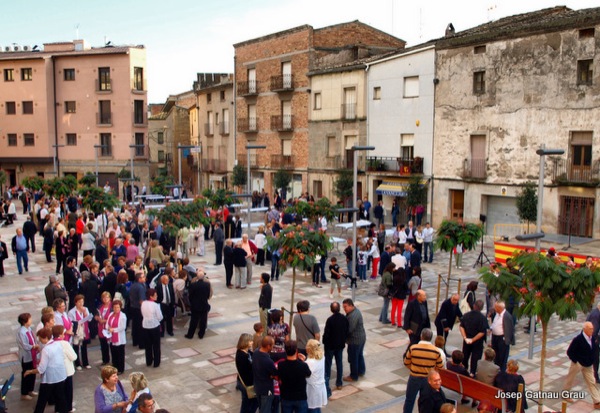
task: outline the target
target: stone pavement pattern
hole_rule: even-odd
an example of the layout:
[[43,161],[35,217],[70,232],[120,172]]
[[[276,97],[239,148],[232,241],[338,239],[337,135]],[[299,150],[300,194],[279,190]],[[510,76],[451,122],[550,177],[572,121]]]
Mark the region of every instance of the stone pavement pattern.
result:
[[[126,348],[126,370],[121,379],[128,392],[130,387],[127,377],[133,371],[142,371],[148,378],[153,395],[160,405],[173,413],[202,412],[239,412],[240,395],[235,389],[236,374],[234,357],[238,336],[244,332],[253,333],[252,326],[258,320],[259,272],[270,270],[269,266],[254,268],[253,283],[245,290],[228,290],[224,284],[224,268],[214,267],[214,243],[208,240],[206,257],[190,257],[193,264],[204,266],[213,285],[214,291],[208,329],[204,339],[184,339],[188,317],[177,319],[175,336],[162,339],[162,363],[158,369],[145,367],[144,352],[128,344]],[[401,360],[408,342],[407,335],[400,329],[377,322],[382,300],[375,294],[379,281],[359,284],[356,296],[357,307],[362,311],[367,333],[365,352],[367,372],[357,383],[345,384],[342,390],[335,391],[323,411],[338,412],[399,412],[403,404],[408,372]],[[0,279],[0,324],[4,332],[0,338],[0,377],[2,381],[14,372],[15,382],[6,400],[11,413],[32,412],[35,402],[20,401],[20,371],[15,340],[18,313],[30,312],[37,324],[41,308],[45,305],[43,290],[55,265],[46,263],[41,247],[43,241],[37,237],[37,253],[30,253],[29,272],[18,276],[14,258],[5,261],[7,275]],[[580,314],[577,321],[552,320],[548,337],[548,359],[546,367],[546,390],[558,391],[569,367],[566,349],[572,337],[579,332],[584,316]],[[100,380],[100,352],[98,341],[94,340],[89,348],[89,356],[93,369],[74,373],[74,401],[78,412],[93,412],[93,393]],[[511,355],[520,361],[520,373],[524,376],[528,390],[537,390],[539,381],[539,357],[541,333],[536,334],[536,354],[532,360],[527,359],[528,335],[523,333],[522,320],[517,328],[517,345],[511,349]],[[311,312],[319,320],[322,330],[329,313],[329,284],[320,289],[311,286],[311,278],[298,273],[295,300],[308,299],[311,303]],[[448,254],[437,252],[434,263],[423,266],[423,287],[428,293],[429,309],[433,320],[436,300],[437,274],[447,272]],[[274,283],[273,306],[289,308],[291,284],[291,269]],[[478,276],[471,266],[478,256],[478,251],[465,253],[463,270],[453,269],[453,276],[462,277],[463,291],[467,282]],[[590,395],[569,406],[568,412],[589,412],[593,410]],[[1,239],[9,245],[16,227],[22,225],[24,216],[20,215],[14,226],[0,229]],[[460,334],[456,327],[448,338],[448,352],[461,345]],[[560,400],[547,400],[545,411],[560,411]],[[573,390],[587,391],[582,379],[578,377]],[[490,241],[485,246],[488,257],[494,257]],[[529,412],[537,411],[536,403],[530,402]],[[344,372],[350,372],[344,355]],[[343,290],[344,297],[351,297],[351,291]],[[341,256],[342,247],[331,254]],[[483,291],[480,287],[476,296],[483,298]],[[460,411],[470,411],[462,406]]]

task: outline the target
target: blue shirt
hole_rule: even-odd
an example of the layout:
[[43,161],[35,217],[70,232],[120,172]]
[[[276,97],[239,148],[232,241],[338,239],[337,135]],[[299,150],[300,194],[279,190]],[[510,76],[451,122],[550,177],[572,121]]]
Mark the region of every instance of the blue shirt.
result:
[[17,251],[26,251],[27,249],[27,241],[25,237],[26,236],[20,235],[22,236],[16,236],[16,247]]

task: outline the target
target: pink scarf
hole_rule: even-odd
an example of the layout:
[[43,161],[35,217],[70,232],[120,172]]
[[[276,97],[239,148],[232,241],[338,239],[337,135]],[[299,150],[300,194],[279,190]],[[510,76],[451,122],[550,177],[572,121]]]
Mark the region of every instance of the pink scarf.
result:
[[[88,322],[87,321],[83,323],[84,333],[84,338],[85,340],[89,340],[90,337],[89,330]],[[80,312],[78,311],[75,312],[76,316],[76,320],[79,321],[83,319],[84,318],[82,314],[78,313]]]
[[[107,321],[107,325],[112,328],[114,329],[118,328],[120,313],[118,314],[112,313],[109,317]],[[118,334],[117,332],[113,332],[110,340],[112,344],[114,344],[118,343],[119,339]]]
[[72,327],[72,323],[65,314],[61,314],[62,322],[63,320],[63,325],[65,329],[65,332],[63,340],[68,341],[70,341],[72,334],[68,334],[66,331],[70,330]]
[[[110,304],[100,306],[99,311],[100,317],[105,320],[107,320],[111,310],[110,308]],[[103,331],[106,327],[106,321],[99,329],[98,333],[100,338],[102,338],[109,339],[103,333]]]
[[[31,329],[29,328],[26,333],[28,340],[28,341],[31,346],[35,346],[35,341]],[[32,347],[31,351],[33,367],[35,369],[37,365],[37,350],[33,348]]]

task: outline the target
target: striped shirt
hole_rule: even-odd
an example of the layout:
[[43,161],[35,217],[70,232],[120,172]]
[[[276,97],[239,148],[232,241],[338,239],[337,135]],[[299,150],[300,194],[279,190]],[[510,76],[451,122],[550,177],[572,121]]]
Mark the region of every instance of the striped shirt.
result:
[[420,342],[410,347],[406,354],[405,353],[404,362],[405,366],[410,370],[410,375],[417,377],[427,377],[430,371],[436,368],[443,368],[443,361],[440,352],[434,345],[427,341],[420,341]]

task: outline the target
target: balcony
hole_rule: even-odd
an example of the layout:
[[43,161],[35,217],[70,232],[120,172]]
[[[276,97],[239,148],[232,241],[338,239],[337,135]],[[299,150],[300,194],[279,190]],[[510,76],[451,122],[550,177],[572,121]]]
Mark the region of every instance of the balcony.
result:
[[214,134],[214,127],[212,123],[205,123],[204,126],[205,135],[208,136],[213,136]]
[[275,130],[281,132],[289,131],[293,131],[293,115],[285,115],[281,116],[271,116],[271,130]]
[[227,163],[226,159],[208,158],[202,158],[202,169],[204,172],[221,173],[227,172]]
[[292,74],[282,74],[284,75],[272,76],[270,80],[270,90],[274,92],[285,92],[293,90],[293,78]]
[[[250,156],[250,169],[254,169],[258,168],[258,161],[257,154],[255,153],[251,153]],[[240,154],[238,158],[238,165],[239,165],[245,168],[247,167],[247,155],[245,154]]]
[[95,83],[95,88],[96,92],[103,93],[111,93],[112,91],[112,80],[108,79],[105,79],[101,80],[96,78]]
[[561,158],[557,157],[548,159],[552,162],[552,170],[551,174],[552,182],[558,184],[580,184],[594,186],[600,183],[600,160],[593,161],[590,165],[577,165],[573,163],[572,159],[566,158]]
[[357,116],[357,104],[355,103],[347,103],[341,105],[342,115],[342,119],[347,121],[352,120],[356,120]]
[[230,129],[229,122],[221,122],[219,125],[219,134],[222,135],[229,135],[230,133]]
[[419,157],[412,158],[390,157],[366,157],[366,167],[367,171],[387,172],[395,175],[397,174],[402,175],[423,174],[423,158]]
[[289,169],[293,169],[294,167],[294,159],[292,155],[282,155],[278,154],[280,155],[271,155],[271,167],[274,168],[283,169],[281,168]]
[[238,132],[245,133],[257,133],[258,131],[258,118],[254,118],[250,117],[252,118],[239,118],[238,121],[237,128]]
[[463,179],[470,179],[485,180],[487,175],[486,159],[465,159],[463,166]]
[[254,96],[258,94],[258,82],[255,80],[251,80],[247,81],[237,82],[237,92],[239,96]]
[[97,125],[102,126],[111,126],[112,124],[112,114],[111,112],[107,113],[103,112],[97,112],[96,116],[97,120]]

